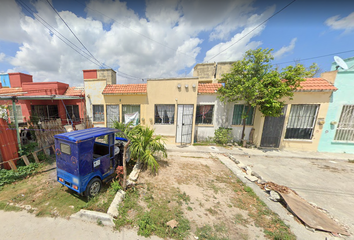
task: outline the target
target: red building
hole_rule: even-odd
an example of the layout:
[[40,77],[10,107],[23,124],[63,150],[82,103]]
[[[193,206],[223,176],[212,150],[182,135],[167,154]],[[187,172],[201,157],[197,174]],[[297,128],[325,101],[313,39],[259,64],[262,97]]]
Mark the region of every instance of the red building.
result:
[[[12,106],[13,101],[15,101],[16,105],[17,118],[19,125],[25,124],[30,118],[30,116],[37,116],[41,121],[57,119],[60,118],[63,124],[79,124],[86,115],[85,110],[84,88],[75,87],[71,87],[67,84],[59,82],[34,82],[31,75],[20,73],[9,73],[6,77],[8,82],[3,81],[2,87],[0,83],[0,105],[8,105],[10,109],[10,121],[14,121]],[[3,86],[5,82],[6,87]]]

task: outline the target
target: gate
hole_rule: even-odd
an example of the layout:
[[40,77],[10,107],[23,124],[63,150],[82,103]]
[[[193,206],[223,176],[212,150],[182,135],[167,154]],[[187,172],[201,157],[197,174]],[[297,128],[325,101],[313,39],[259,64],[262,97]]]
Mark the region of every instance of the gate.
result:
[[280,148],[279,147],[285,120],[285,117],[287,106],[284,106],[283,111],[283,115],[279,117],[268,117],[270,116],[265,117],[260,147]]
[[192,105],[178,105],[177,118],[176,138],[176,142],[179,143],[191,143],[192,141],[193,116],[194,106]]

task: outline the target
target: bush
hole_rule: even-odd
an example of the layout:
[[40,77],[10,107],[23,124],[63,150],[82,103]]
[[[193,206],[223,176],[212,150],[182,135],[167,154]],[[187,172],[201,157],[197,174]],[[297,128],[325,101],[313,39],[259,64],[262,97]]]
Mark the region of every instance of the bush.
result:
[[14,182],[17,180],[24,178],[36,172],[38,167],[41,165],[37,163],[31,163],[30,165],[21,167],[18,167],[17,171],[11,170],[1,169],[0,172],[0,186]]
[[214,141],[219,144],[226,144],[232,141],[232,136],[231,132],[232,128],[226,128],[220,127],[219,129],[215,130],[214,137]]

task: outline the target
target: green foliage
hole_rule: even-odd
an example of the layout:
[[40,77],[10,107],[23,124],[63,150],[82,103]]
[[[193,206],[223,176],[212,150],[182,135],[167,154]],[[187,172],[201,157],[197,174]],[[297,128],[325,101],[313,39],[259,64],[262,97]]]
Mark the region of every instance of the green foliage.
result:
[[[300,87],[300,83],[304,80],[305,77],[312,77],[318,69],[317,65],[314,64],[307,69],[301,64],[286,67],[279,71],[279,68],[274,68],[271,62],[274,58],[271,53],[274,49],[259,49],[247,51],[243,59],[238,61],[233,64],[233,68],[231,72],[223,75],[223,77],[220,81],[225,83],[225,87],[218,89],[219,99],[224,102],[233,102],[242,100],[246,102],[246,106],[250,106],[254,107],[259,106],[259,109],[263,115],[277,117],[281,115],[284,104],[285,97],[292,98],[294,91]],[[242,115],[243,121],[247,114]],[[244,130],[242,132],[242,140],[244,137]],[[245,121],[243,123],[245,129]]]
[[230,142],[231,142],[232,138],[231,130],[233,129],[229,128],[225,128],[221,127],[217,129],[216,129],[214,133],[214,141],[219,144],[226,144]]
[[119,181],[115,181],[115,180],[111,182],[110,189],[109,188],[110,194],[114,195],[116,193],[123,188],[121,187],[123,186],[121,186]]
[[139,220],[138,225],[139,226],[138,235],[141,235],[145,237],[149,237],[156,229],[156,227],[153,223],[148,212],[145,212],[141,219]]
[[37,149],[38,145],[36,142],[29,142],[28,144],[24,145],[22,145],[22,155],[29,155]]
[[116,121],[114,121],[113,124],[113,128],[121,130],[123,132],[117,133],[116,134],[117,136],[127,138],[128,136],[129,140],[132,135],[132,130],[134,129],[132,123],[133,122],[128,122],[130,123],[126,124]]
[[26,166],[18,167],[17,171],[11,170],[1,169],[0,172],[0,186],[14,182],[17,180],[27,177],[27,176],[32,174],[35,173],[40,165],[36,163],[31,163],[30,165]]
[[154,137],[154,130],[144,126],[138,125],[131,129],[131,124],[126,125],[118,122],[114,122],[114,127],[121,130],[126,136],[120,133],[119,135],[124,137],[128,137],[131,142],[129,147],[131,152],[131,157],[138,160],[144,165],[148,167],[152,172],[156,172],[159,166],[156,160],[156,153],[162,153],[163,157],[167,157],[166,146],[165,148],[164,139],[159,135]]

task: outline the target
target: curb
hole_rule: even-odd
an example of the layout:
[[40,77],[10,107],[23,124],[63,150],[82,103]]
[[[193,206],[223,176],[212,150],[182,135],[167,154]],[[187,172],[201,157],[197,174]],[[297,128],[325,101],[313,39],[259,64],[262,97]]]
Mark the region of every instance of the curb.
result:
[[119,205],[123,200],[125,196],[125,192],[123,190],[120,190],[116,193],[115,197],[111,203],[109,208],[108,209],[107,214],[114,218],[116,218],[119,214],[118,210],[119,206]]
[[111,216],[106,213],[104,213],[93,211],[85,210],[81,209],[80,211],[70,216],[70,219],[76,219],[91,222],[99,224],[101,223],[106,226],[114,227],[115,225]]

